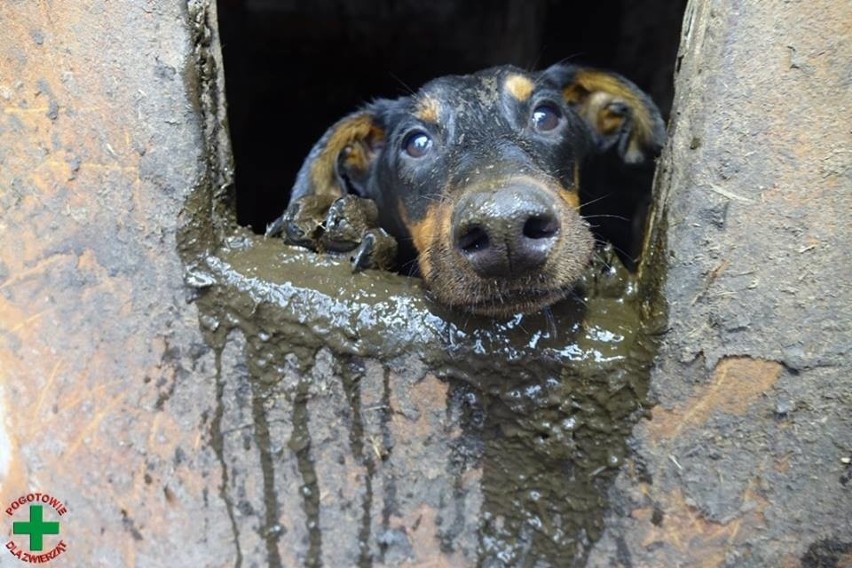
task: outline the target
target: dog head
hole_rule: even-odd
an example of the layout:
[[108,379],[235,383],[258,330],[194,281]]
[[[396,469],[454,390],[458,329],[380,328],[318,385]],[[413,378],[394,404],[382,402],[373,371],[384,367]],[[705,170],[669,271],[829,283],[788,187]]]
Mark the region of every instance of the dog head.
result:
[[664,136],[662,120],[654,104],[636,86],[616,74],[560,64],[535,74],[510,66],[492,68],[471,75],[443,77],[429,82],[415,94],[393,100],[377,100],[333,125],[311,151],[297,178],[290,204],[309,198],[324,204],[349,193],[375,201],[381,227],[397,238],[403,253],[415,257],[420,274],[439,302],[482,314],[503,314],[534,311],[566,296],[593,253],[594,238],[587,221],[582,217],[580,200],[584,166],[600,156],[615,156],[618,168],[648,167],[659,151]]

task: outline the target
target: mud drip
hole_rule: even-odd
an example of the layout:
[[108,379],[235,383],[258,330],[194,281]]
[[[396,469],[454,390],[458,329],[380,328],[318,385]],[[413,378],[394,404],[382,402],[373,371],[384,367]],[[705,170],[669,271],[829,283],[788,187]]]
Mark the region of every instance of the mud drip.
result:
[[[417,557],[425,530],[440,541],[441,553],[473,566],[557,566],[582,562],[602,528],[607,491],[626,453],[626,438],[646,406],[647,376],[654,349],[653,334],[660,322],[626,271],[609,265],[614,257],[602,258],[587,274],[582,293],[542,314],[496,320],[452,313],[430,302],[416,280],[382,272],[351,273],[347,261],[314,255],[238,230],[217,253],[196,264],[189,278],[200,291],[198,302],[202,317],[220,338],[237,329],[244,335],[246,364],[253,393],[253,425],[263,476],[262,533],[271,565],[286,565],[288,556],[305,566],[328,566],[344,557],[364,568],[378,563],[392,565]],[[282,490],[298,484],[303,517],[302,540],[293,543],[280,516]],[[284,440],[271,425],[282,416],[293,428]],[[358,543],[357,550],[338,550],[348,537]]]
[[[308,413],[307,404],[310,393],[307,381],[301,381],[298,386],[295,395],[292,418],[293,434],[289,441],[289,449],[296,454],[299,473],[301,477],[300,491],[303,498],[303,507],[309,539],[308,549],[304,561],[306,567],[313,568],[321,566],[322,548],[322,534],[320,530],[320,499],[317,475],[311,455],[311,438],[308,425]],[[270,502],[267,498],[267,511],[277,509],[277,500]],[[276,466],[270,462],[270,475]],[[272,485],[272,475],[266,476],[266,468],[264,478],[270,477],[270,488]],[[273,552],[277,556],[278,552],[276,547]],[[271,521],[267,517],[267,527]],[[274,498],[274,492],[269,497]],[[281,563],[279,555],[278,566]]]
[[222,369],[222,349],[218,347],[215,351],[216,393],[216,406],[215,413],[210,423],[210,439],[223,473],[220,491],[220,497],[225,504],[234,538],[236,555],[235,566],[240,567],[243,559],[239,536],[240,532],[236,519],[234,503],[232,497],[227,490],[229,483],[229,468],[226,462],[222,426],[224,403],[223,404],[224,387]]
[[358,568],[365,568],[371,566],[371,561],[368,544],[371,539],[371,515],[373,500],[373,480],[376,470],[375,456],[366,445],[364,424],[360,390],[358,386],[363,373],[363,366],[356,361],[351,361],[342,365],[339,371],[343,379],[343,385],[350,408],[352,420],[349,441],[354,459],[365,468],[367,473],[364,479],[364,496],[361,506],[362,514],[359,524],[358,541],[365,544],[361,548],[358,560]]

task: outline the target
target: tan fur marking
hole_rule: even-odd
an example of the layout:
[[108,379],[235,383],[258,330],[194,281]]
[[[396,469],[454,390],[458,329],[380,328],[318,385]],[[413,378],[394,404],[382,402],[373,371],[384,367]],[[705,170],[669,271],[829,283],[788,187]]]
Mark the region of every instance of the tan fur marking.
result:
[[605,134],[611,134],[621,127],[624,122],[624,117],[621,115],[606,108],[598,114],[598,129]]
[[505,90],[515,99],[522,102],[527,100],[531,95],[535,86],[532,80],[522,75],[516,74],[511,74],[506,79],[504,85]]
[[404,222],[411,234],[414,245],[418,253],[418,262],[421,274],[428,282],[432,278],[433,257],[436,249],[436,243],[449,242],[449,237],[451,230],[449,209],[446,205],[434,204],[429,206],[423,219],[417,222],[411,222],[405,210],[401,207]]
[[367,150],[362,144],[356,142],[346,146],[343,150],[345,165],[349,168],[365,170],[369,164],[369,158]]
[[569,187],[560,186],[557,192],[557,196],[572,209],[579,210],[580,206],[579,190],[580,184],[580,173],[579,164],[574,165],[573,185]]
[[[568,102],[581,105],[581,113],[594,125],[599,129],[604,125],[612,126],[612,122],[605,120],[601,121],[599,113],[606,110],[606,104],[615,101],[621,101],[628,105],[632,111],[636,126],[634,138],[639,137],[644,144],[652,140],[652,122],[650,114],[641,99],[627,86],[616,77],[607,73],[591,70],[579,70],[575,77],[575,82],[563,89],[563,95]],[[605,134],[612,131],[600,130]]]
[[573,83],[563,89],[563,97],[570,103],[575,104],[582,103],[589,94],[579,83]]
[[560,199],[573,209],[579,209],[580,206],[579,195],[575,190],[566,190],[564,191],[560,191],[558,195]]
[[440,102],[433,97],[429,96],[426,96],[419,99],[415,113],[415,117],[424,122],[435,124],[438,123],[440,115]]
[[410,230],[415,247],[418,253],[418,262],[421,274],[428,280],[432,272],[431,245],[435,238],[435,232],[437,221],[434,207],[430,207],[424,219],[417,223],[406,223]]
[[348,121],[338,126],[329,138],[324,148],[311,166],[310,178],[316,195],[340,194],[342,190],[336,182],[335,173],[335,164],[341,152],[350,147],[346,160],[366,161],[367,157],[363,147],[356,150],[355,144],[373,140],[381,140],[384,136],[384,132],[375,125],[372,119],[368,114],[364,113],[353,117]]

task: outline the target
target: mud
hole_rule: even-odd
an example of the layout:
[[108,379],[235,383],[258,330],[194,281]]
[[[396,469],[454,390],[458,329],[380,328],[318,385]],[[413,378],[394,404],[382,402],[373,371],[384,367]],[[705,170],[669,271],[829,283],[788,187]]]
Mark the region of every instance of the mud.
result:
[[[461,430],[448,448],[446,477],[460,489],[460,479],[476,469],[481,477],[481,511],[455,518],[456,525],[475,534],[476,544],[463,552],[481,565],[559,565],[568,556],[580,560],[600,532],[608,485],[627,452],[626,437],[647,407],[648,372],[662,318],[639,293],[636,278],[619,266],[614,254],[603,255],[588,272],[579,294],[544,313],[497,320],[451,312],[431,301],[418,280],[378,270],[353,273],[346,257],[319,255],[235,228],[219,249],[196,260],[187,280],[197,289],[201,320],[207,339],[220,353],[236,333],[245,343],[245,363],[253,396],[253,418],[258,446],[289,452],[302,481],[301,501],[308,527],[304,565],[319,565],[328,542],[320,528],[319,485],[331,482],[317,477],[327,464],[317,463],[320,441],[311,435],[312,400],[332,390],[349,401],[344,423],[352,459],[363,467],[364,519],[372,518],[370,494],[383,474],[382,465],[398,450],[380,426],[378,438],[365,435],[362,381],[365,366],[378,362],[405,377],[391,382],[383,375],[380,422],[389,420],[390,397],[404,401],[394,411],[413,415],[410,387],[432,373],[448,383],[445,413],[458,419]],[[359,533],[360,565],[403,554],[386,518],[375,535],[365,520]],[[260,449],[267,512],[278,508],[273,479],[280,476],[281,460]],[[267,425],[271,419],[258,400],[286,405],[293,429],[283,438],[273,435]],[[310,379],[326,356],[333,369],[320,385]],[[265,533],[274,535],[275,515],[267,516]],[[448,550],[458,548],[450,531],[442,543]],[[427,502],[437,496],[426,493],[410,497]],[[416,460],[408,459],[404,467],[418,469]],[[463,504],[463,494],[452,498]],[[395,508],[392,498],[385,508]]]

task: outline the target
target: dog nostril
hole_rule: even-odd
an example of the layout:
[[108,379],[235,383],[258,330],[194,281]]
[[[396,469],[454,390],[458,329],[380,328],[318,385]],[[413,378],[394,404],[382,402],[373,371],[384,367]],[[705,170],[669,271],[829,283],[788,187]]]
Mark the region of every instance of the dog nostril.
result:
[[544,239],[552,237],[558,232],[559,228],[558,220],[552,216],[533,216],[526,221],[523,227],[523,236],[530,239]]
[[457,238],[456,245],[459,250],[466,253],[472,253],[486,249],[490,243],[487,232],[478,226],[473,226]]

